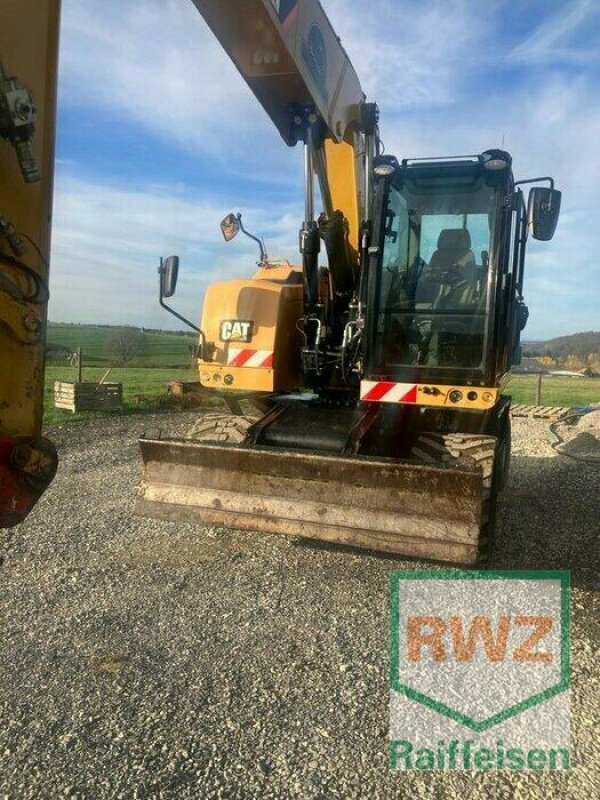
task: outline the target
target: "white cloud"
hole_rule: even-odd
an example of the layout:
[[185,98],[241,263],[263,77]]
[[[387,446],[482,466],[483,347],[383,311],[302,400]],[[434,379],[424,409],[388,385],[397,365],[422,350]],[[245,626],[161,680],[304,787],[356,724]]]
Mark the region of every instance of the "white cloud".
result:
[[574,34],[580,34],[585,26],[596,26],[600,20],[600,9],[596,0],[573,0],[569,3],[561,2],[555,13],[541,22],[527,38],[516,46],[510,57],[525,63],[559,62],[563,61],[584,64],[599,59],[598,42],[593,47],[583,47],[580,41],[573,42]]
[[280,172],[280,184],[287,181],[282,169],[285,163],[287,148],[223,50],[190,0],[133,0],[125,3],[115,0],[64,0],[61,52],[60,102],[83,113],[88,108],[105,110],[129,123],[134,122],[181,149],[220,158],[232,166],[240,156],[246,167],[264,178]]
[[378,102],[383,110],[393,112],[414,108],[428,108],[448,105],[456,99],[466,70],[485,53],[492,27],[494,2],[476,3],[460,0],[450,3],[445,0],[423,0],[399,3],[395,0],[381,0],[377,4],[357,3],[350,0],[325,3],[326,10],[353,62],[369,98]]
[[[199,318],[203,294],[207,285],[218,280],[252,275],[258,255],[256,245],[242,236],[227,246],[221,237],[219,222],[229,209],[211,198],[168,193],[165,186],[131,190],[71,179],[59,180],[56,193],[53,233],[50,316],[53,320],[129,323],[149,327],[180,328],[179,324],[157,305],[157,268],[160,255],[178,254],[181,258],[180,283],[173,305],[194,322]],[[266,209],[246,208],[244,214],[247,227],[265,237],[271,255],[295,260],[299,209],[290,204]]]
[[[172,250],[184,257],[179,301],[195,319],[204,285],[222,275],[249,274],[254,257],[253,245],[238,240],[226,251],[219,241],[218,221],[240,195],[252,200],[245,212],[248,225],[276,236],[272,250],[297,261],[297,229],[301,220],[300,152],[292,155],[189,0],[64,0],[61,99],[70,109],[104,111],[163,139],[165,158],[173,153],[218,161],[233,190],[152,187],[152,163],[145,184],[135,188],[71,180],[58,183],[51,317],[165,324],[155,303],[155,267],[158,256]],[[593,225],[600,208],[593,176],[600,174],[597,132],[600,128],[600,92],[584,59],[598,4],[590,0],[557,3],[519,44],[502,25],[508,0],[375,0],[324,0],[324,5],[369,94],[382,105],[382,134],[388,149],[400,157],[475,152],[503,143],[514,154],[517,177],[551,173],[564,193],[562,218],[554,242],[531,245],[526,289],[532,312],[528,335],[538,338],[597,326],[599,228]],[[517,64],[542,65],[543,70],[516,68]],[[64,173],[76,171],[69,162]],[[568,60],[568,73],[559,66]]]

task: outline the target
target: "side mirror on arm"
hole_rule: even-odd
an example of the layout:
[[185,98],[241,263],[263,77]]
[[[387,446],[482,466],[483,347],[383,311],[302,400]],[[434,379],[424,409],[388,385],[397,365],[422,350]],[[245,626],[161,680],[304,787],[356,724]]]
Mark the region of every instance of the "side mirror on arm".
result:
[[170,256],[167,258],[161,258],[158,273],[160,276],[160,297],[173,297],[177,284],[177,276],[179,272],[179,256]]
[[179,256],[171,256],[167,258],[161,258],[158,271],[159,275],[159,304],[166,310],[179,320],[183,322],[189,327],[200,334],[201,346],[205,340],[203,332],[193,323],[169,306],[164,302],[165,298],[170,298],[175,293],[178,275],[179,263]]
[[561,192],[552,188],[540,187],[535,187],[530,190],[528,205],[528,224],[532,237],[541,241],[548,241],[553,238],[556,228],[560,212],[561,200]]
[[259,264],[264,265],[268,260],[268,256],[264,246],[264,242],[256,236],[246,230],[242,222],[242,217],[241,213],[236,214],[230,213],[222,221],[220,225],[223,236],[226,242],[230,242],[241,231],[258,244],[260,251],[260,259]]
[[159,269],[160,281],[160,292],[161,298],[168,298],[173,296],[175,292],[178,278],[179,260],[179,256],[171,256],[161,260]]
[[240,232],[240,215],[236,215],[231,213],[223,219],[220,225],[223,236],[226,242],[231,241]]

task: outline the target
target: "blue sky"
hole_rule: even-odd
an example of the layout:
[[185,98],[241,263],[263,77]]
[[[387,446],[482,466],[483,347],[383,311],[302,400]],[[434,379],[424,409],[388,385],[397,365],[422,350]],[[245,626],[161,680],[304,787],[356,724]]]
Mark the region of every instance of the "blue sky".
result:
[[[196,321],[206,286],[216,280],[252,275],[257,252],[249,241],[222,242],[218,221],[231,210],[242,210],[247,226],[265,236],[270,254],[297,261],[297,232],[302,216],[302,152],[286,147],[189,0],[63,0],[58,140],[52,264],[50,318],[59,321],[124,323],[150,327],[177,327],[158,306],[156,269],[159,256],[178,252],[182,260],[176,308]],[[387,149],[400,158],[477,152],[503,144],[512,153],[517,178],[552,174],[563,193],[562,217],[553,242],[530,242],[525,291],[531,312],[526,338],[534,339],[600,328],[600,186],[600,2],[590,0],[322,0],[354,64],[369,98],[381,104],[381,133]]]

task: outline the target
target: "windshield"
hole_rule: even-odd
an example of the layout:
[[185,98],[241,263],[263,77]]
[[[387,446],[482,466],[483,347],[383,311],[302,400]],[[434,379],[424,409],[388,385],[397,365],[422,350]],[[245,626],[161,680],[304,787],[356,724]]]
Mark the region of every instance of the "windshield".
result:
[[415,179],[405,180],[402,188],[391,187],[386,212],[386,223],[381,277],[378,289],[377,323],[374,355],[376,370],[388,371],[399,366],[481,369],[484,357],[489,286],[488,273],[491,230],[496,189],[480,177],[444,182],[438,177],[435,182]]

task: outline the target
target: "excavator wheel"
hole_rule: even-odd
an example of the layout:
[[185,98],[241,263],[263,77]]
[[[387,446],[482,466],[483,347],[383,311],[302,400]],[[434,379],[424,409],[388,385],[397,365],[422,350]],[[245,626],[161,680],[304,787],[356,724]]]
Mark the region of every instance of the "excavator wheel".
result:
[[441,464],[458,467],[470,464],[480,465],[483,474],[482,507],[479,563],[485,563],[490,557],[493,545],[498,493],[504,484],[505,476],[506,439],[499,442],[496,437],[486,435],[454,433],[447,434],[425,433],[418,437],[410,454],[424,463],[433,464]]
[[237,445],[243,443],[249,429],[259,418],[258,416],[216,413],[204,415],[197,420],[187,434],[187,438],[195,441],[236,444]]
[[498,492],[504,491],[507,481],[509,472],[511,452],[511,417],[509,413],[505,415],[501,424],[500,433],[498,438],[497,453],[496,459],[498,472]]

